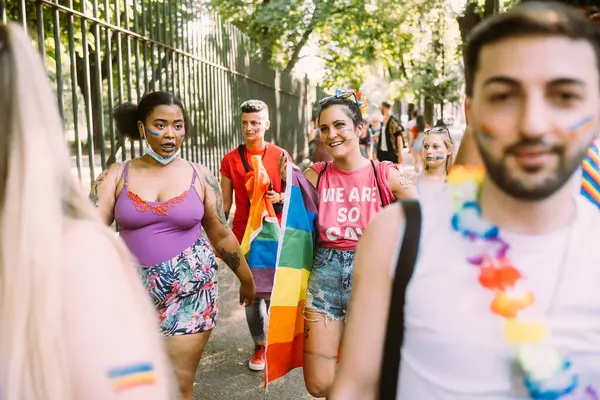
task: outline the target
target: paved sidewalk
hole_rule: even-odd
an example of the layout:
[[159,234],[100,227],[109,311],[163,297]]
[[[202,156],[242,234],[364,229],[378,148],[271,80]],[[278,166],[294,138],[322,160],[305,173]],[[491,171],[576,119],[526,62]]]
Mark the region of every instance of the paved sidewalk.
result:
[[304,385],[301,369],[296,369],[286,376],[269,385],[269,393],[265,393],[263,386],[263,372],[253,372],[248,369],[247,362],[252,351],[253,347],[250,335],[246,324],[244,308],[238,304],[238,280],[225,265],[221,264],[219,272],[220,305],[218,323],[209,341],[199,368],[196,375],[196,381],[194,393],[194,400],[255,400],[260,399],[283,400],[295,400],[314,399],[307,392]]

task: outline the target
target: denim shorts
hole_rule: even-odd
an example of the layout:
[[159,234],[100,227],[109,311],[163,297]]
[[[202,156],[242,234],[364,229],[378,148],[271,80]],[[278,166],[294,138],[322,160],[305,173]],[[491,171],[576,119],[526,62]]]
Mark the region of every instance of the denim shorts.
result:
[[345,320],[349,301],[354,264],[355,250],[342,250],[327,248],[317,247],[314,258],[312,270],[309,278],[306,296],[306,307],[323,313],[329,318],[336,320]]

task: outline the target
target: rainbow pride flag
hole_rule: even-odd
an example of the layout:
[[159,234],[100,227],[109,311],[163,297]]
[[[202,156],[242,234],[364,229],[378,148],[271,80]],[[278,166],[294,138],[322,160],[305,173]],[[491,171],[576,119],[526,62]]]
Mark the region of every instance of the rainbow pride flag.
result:
[[257,293],[271,293],[273,286],[277,256],[278,244],[280,230],[278,220],[272,205],[265,197],[271,183],[270,179],[262,162],[261,156],[256,155],[251,157],[252,169],[246,176],[246,187],[250,201],[250,208],[248,221],[241,245],[242,249],[253,275]]
[[265,387],[271,382],[286,374],[293,369],[302,366],[303,350],[304,318],[302,314],[309,275],[312,268],[314,250],[316,242],[316,228],[318,197],[316,191],[297,168],[288,164],[286,175],[286,188],[275,279],[271,300],[266,352]]

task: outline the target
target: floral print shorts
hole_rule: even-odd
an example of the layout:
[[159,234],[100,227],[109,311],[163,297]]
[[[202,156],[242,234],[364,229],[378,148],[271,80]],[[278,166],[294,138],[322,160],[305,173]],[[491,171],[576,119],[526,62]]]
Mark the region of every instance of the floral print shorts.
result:
[[192,334],[209,331],[214,328],[218,309],[217,263],[212,249],[205,238],[201,237],[194,244],[172,259],[150,267],[138,266],[139,272],[143,282],[158,313],[160,329],[164,336],[171,336]]

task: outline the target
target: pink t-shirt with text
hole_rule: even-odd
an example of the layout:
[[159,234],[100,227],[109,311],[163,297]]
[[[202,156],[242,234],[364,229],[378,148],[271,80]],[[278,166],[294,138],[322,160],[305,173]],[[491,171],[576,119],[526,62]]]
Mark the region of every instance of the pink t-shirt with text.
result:
[[[318,226],[318,244],[322,247],[343,250],[354,250],[359,239],[370,222],[381,209],[383,204],[387,205],[394,200],[394,196],[389,186],[388,179],[390,168],[396,168],[393,163],[385,162],[374,162],[377,173],[376,177],[371,164],[353,171],[344,171],[335,167],[332,162],[329,162],[325,171],[321,177],[317,188],[319,195]],[[310,167],[318,173],[325,168],[326,163],[316,163]],[[376,179],[378,179],[380,188],[383,196],[383,202],[380,196]]]

